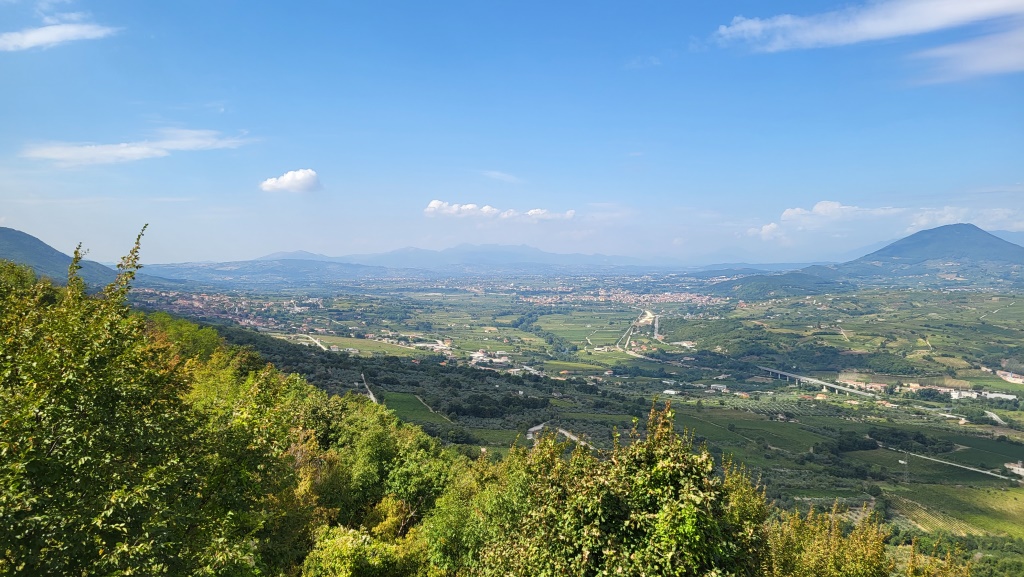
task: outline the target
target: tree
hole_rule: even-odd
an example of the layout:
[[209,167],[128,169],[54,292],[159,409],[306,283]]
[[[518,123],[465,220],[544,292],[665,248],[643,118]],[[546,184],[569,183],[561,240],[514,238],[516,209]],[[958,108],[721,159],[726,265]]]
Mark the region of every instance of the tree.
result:
[[[30,273],[5,265],[0,272],[0,467],[0,572],[7,574],[152,574],[255,574],[258,564],[256,533],[262,524],[264,495],[216,476],[216,459],[225,453],[205,429],[203,417],[184,401],[190,383],[183,364],[167,346],[148,337],[144,318],[129,311],[125,299],[138,264],[139,241],[120,264],[118,278],[96,298],[87,296],[84,283],[77,275],[82,252],[76,249],[65,288],[29,279]],[[258,475],[257,470],[246,469],[244,475]]]
[[[756,575],[764,544],[762,526],[768,511],[763,494],[753,485],[742,470],[728,463],[717,473],[714,460],[704,447],[695,448],[691,436],[675,432],[671,410],[651,412],[646,437],[634,429],[631,445],[618,445],[607,454],[596,454],[579,445],[567,460],[563,455],[570,446],[546,435],[531,450],[515,449],[491,474],[478,470],[479,482],[475,487],[456,486],[457,497],[444,498],[439,512],[427,522],[428,546],[434,561],[444,567],[456,567],[455,574],[508,575],[564,574],[583,575],[703,575],[717,569],[725,574]],[[445,505],[456,504],[454,512]]]
[[886,556],[885,545],[886,532],[880,525],[869,520],[860,521],[848,535],[844,533],[837,503],[829,514],[821,514],[812,510],[805,516],[795,513],[784,513],[768,526],[769,551],[763,567],[765,577],[888,577],[896,565]]

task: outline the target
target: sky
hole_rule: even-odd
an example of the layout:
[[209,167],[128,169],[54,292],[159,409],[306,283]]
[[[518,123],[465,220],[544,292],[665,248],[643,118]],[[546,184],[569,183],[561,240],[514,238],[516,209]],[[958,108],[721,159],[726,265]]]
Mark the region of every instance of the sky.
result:
[[146,223],[141,260],[149,263],[244,260],[279,251],[304,250],[334,256],[416,247],[439,249],[466,243],[525,244],[549,251],[635,256],[684,262],[811,262],[854,258],[873,245],[946,223],[971,222],[988,230],[1024,231],[1024,0],[721,1],[360,1],[334,2],[58,0],[0,0],[0,225],[24,231],[67,253],[81,242],[95,261],[117,261]]

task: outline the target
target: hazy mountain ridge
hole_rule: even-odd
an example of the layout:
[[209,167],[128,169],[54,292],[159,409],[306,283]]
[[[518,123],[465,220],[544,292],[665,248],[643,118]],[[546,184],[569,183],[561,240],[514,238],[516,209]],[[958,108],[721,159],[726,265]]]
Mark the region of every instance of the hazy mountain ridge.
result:
[[430,277],[422,270],[393,269],[382,267],[314,260],[282,259],[278,260],[261,260],[220,263],[187,263],[146,265],[147,272],[164,278],[209,283],[217,285],[232,284],[280,286],[307,286],[319,284],[330,285],[338,282],[357,281],[361,279],[398,277],[405,278],[425,278]]
[[[738,277],[711,286],[713,293],[748,299],[847,291],[859,285],[891,285],[935,288],[950,287],[1024,287],[1024,248],[968,224],[955,224],[922,231],[896,241],[862,257],[840,264],[728,264],[691,267],[618,256],[552,253],[524,245],[461,245],[440,251],[410,248],[376,254],[330,257],[305,251],[274,253],[249,262],[149,264],[137,279],[140,286],[179,286],[194,283],[224,286],[306,287],[391,278],[422,279],[467,275],[640,274],[657,271],[683,271],[695,277]],[[38,274],[60,280],[65,278],[70,258],[27,233],[0,227],[0,257],[32,266]],[[110,282],[117,272],[97,263],[83,261],[83,278],[97,286]]]
[[409,247],[381,253],[360,254],[332,257],[305,251],[279,252],[261,257],[255,260],[310,260],[396,268],[415,268],[432,270],[469,265],[507,265],[542,264],[568,266],[594,265],[607,266],[621,266],[651,264],[648,260],[632,257],[574,253],[568,254],[547,252],[527,245],[463,244],[446,249],[434,250]]
[[793,271],[780,274],[758,274],[716,283],[710,287],[710,292],[722,296],[728,296],[745,300],[758,300],[771,297],[798,296],[845,292],[855,290],[856,286],[849,282],[829,279],[799,271]]
[[[37,275],[50,278],[57,284],[65,284],[72,257],[59,251],[35,237],[21,231],[5,227],[0,227],[0,258],[30,266]],[[116,278],[116,271],[99,263],[88,260],[82,260],[79,275],[89,286],[94,288],[108,284]]]

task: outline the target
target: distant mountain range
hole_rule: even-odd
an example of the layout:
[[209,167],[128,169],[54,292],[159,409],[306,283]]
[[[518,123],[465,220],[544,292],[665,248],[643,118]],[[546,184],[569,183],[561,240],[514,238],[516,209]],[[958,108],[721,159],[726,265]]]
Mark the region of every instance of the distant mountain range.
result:
[[555,267],[581,269],[634,267],[652,269],[666,269],[694,271],[698,276],[705,270],[707,275],[755,273],[796,270],[810,265],[812,263],[723,263],[698,266],[685,265],[674,259],[644,259],[624,256],[572,253],[551,253],[527,245],[463,244],[448,249],[432,250],[408,247],[383,253],[361,254],[333,257],[306,251],[277,252],[260,257],[256,261],[300,260],[343,263],[393,268],[421,269],[439,272],[458,273],[518,272],[531,273],[550,271]]
[[[853,290],[859,286],[976,287],[1024,289],[1024,248],[970,224],[955,224],[922,231],[891,243],[871,253],[842,264],[737,264],[691,267],[620,256],[551,253],[527,246],[483,245],[462,245],[444,250],[404,249],[383,253],[332,257],[302,251],[271,254],[256,260],[222,263],[151,264],[136,278],[139,286],[178,287],[193,285],[248,287],[315,287],[346,286],[370,279],[424,279],[469,274],[491,274],[626,273],[671,269],[698,278],[732,277],[710,287],[711,292],[746,299],[815,294]],[[63,282],[71,258],[26,233],[0,226],[0,258],[28,264],[39,274]],[[83,261],[82,276],[90,285],[101,286],[112,281],[117,272],[96,262]],[[1004,237],[1013,238],[1021,233],[1000,232]]]
[[275,287],[285,288],[294,287],[336,286],[368,279],[409,278],[427,278],[431,276],[426,271],[414,269],[400,269],[316,260],[280,259],[276,260],[259,260],[218,263],[153,264],[144,266],[147,273],[166,279],[204,283],[216,286]]
[[405,248],[378,254],[361,254],[333,257],[301,251],[273,253],[257,259],[261,261],[276,260],[305,260],[357,264],[393,268],[414,268],[432,270],[442,270],[470,266],[507,266],[529,264],[538,264],[560,266],[627,266],[650,265],[651,261],[630,257],[595,254],[563,254],[546,252],[526,245],[463,244],[442,250],[433,250],[414,248]]

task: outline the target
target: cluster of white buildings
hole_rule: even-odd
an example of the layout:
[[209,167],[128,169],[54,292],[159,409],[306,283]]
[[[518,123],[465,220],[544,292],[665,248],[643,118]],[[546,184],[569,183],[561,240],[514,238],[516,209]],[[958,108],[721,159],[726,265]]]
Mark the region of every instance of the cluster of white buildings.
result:
[[1012,394],[1000,393],[985,391],[981,391],[970,389],[957,389],[946,387],[927,385],[923,386],[916,383],[910,383],[905,385],[901,390],[911,390],[932,389],[941,393],[945,393],[949,394],[951,399],[976,399],[981,398],[985,399],[1008,400],[1014,400],[1018,397]]
[[474,365],[483,364],[509,365],[511,361],[507,355],[508,353],[504,351],[498,351],[494,353],[481,349],[470,354],[471,359],[470,363]]
[[[949,394],[951,399],[955,400],[962,399],[978,399],[1013,400],[1017,399],[1017,395],[967,389],[959,389],[929,385],[922,385],[918,383],[904,383],[897,391],[917,391],[923,389],[930,389]],[[853,388],[880,393],[886,393],[890,385],[883,383],[868,383],[840,379],[839,384]]]
[[942,392],[949,392],[951,399],[975,399],[979,398],[1005,400],[1013,400],[1018,399],[1016,395],[983,391],[948,389],[938,388]]

